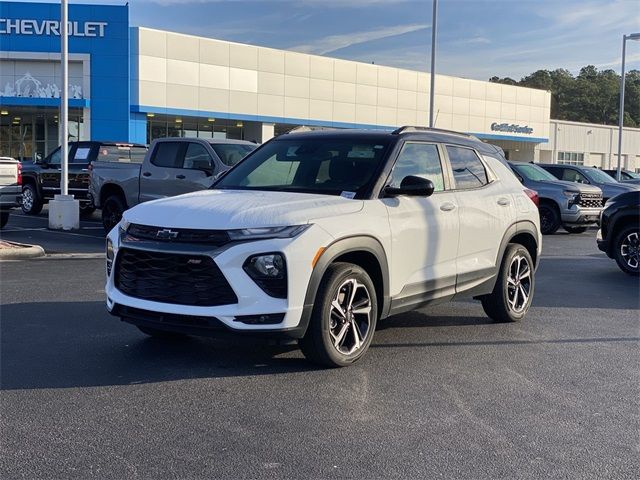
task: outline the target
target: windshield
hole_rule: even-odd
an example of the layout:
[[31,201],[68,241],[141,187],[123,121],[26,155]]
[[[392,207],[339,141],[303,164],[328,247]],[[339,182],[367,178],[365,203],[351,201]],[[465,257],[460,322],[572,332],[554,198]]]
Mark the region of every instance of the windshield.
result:
[[627,179],[640,179],[640,174],[628,171],[624,171],[623,173],[622,171],[622,178]]
[[523,164],[521,165],[511,164],[513,168],[518,174],[527,179],[533,181],[557,181],[557,178],[542,168],[536,165],[532,164]]
[[213,188],[220,189],[230,189],[287,191],[333,195],[341,195],[353,198],[363,193],[371,182],[383,159],[388,145],[387,141],[366,142],[332,138],[320,139],[298,139],[270,141],[224,176]]
[[604,172],[598,169],[594,168],[584,169],[581,171],[592,181],[597,183],[614,184],[620,183],[619,182]]
[[228,166],[234,166],[247,155],[252,151],[256,149],[258,145],[244,144],[233,144],[211,144],[211,146],[223,163]]

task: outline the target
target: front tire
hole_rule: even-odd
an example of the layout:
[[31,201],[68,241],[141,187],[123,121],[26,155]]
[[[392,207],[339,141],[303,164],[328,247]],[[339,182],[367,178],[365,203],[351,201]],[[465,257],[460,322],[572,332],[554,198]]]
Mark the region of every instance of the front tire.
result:
[[559,229],[560,225],[560,217],[559,213],[556,208],[551,205],[547,204],[541,204],[539,207],[540,223],[541,229],[541,233],[545,235],[553,234]]
[[640,276],[640,229],[636,226],[629,226],[622,229],[616,236],[614,243],[614,257],[619,267],[623,272],[633,276]]
[[111,195],[103,202],[101,214],[102,217],[103,227],[106,233],[107,233],[120,222],[123,213],[126,209],[125,201],[118,195]]
[[321,282],[317,293],[309,327],[304,338],[299,341],[300,348],[306,357],[312,362],[331,367],[342,367],[350,365],[362,357],[368,349],[374,335],[378,314],[375,287],[367,272],[357,265],[346,263],[335,263],[330,265]]
[[496,283],[493,292],[481,299],[482,305],[485,312],[492,319],[499,322],[511,322],[520,321],[527,313],[533,298],[535,283],[533,261],[527,249],[519,244],[509,244],[505,252]]
[[28,183],[23,186],[22,193],[22,203],[21,207],[23,212],[28,215],[36,215],[41,212],[43,207],[43,203],[38,194],[37,190],[34,185]]

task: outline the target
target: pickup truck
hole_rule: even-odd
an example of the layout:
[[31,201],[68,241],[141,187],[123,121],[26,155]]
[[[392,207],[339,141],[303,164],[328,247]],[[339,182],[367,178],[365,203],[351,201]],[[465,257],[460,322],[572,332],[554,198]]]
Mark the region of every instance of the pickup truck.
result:
[[[68,190],[80,203],[80,214],[84,216],[91,215],[95,210],[94,202],[88,191],[89,179],[89,173],[88,169],[91,162],[99,158],[125,157],[135,161],[136,156],[143,157],[147,149],[145,145],[96,141],[80,141],[78,142],[69,142],[68,167]],[[58,147],[46,157],[33,163],[29,162],[23,165],[22,201],[22,209],[25,214],[36,215],[41,212],[43,205],[60,193],[61,167],[61,148]]]
[[595,186],[559,180],[547,171],[535,164],[520,162],[509,162],[511,169],[524,186],[537,191],[539,198],[539,208],[541,227],[541,232],[546,235],[555,233],[561,225],[568,233],[581,233],[587,230],[588,226],[597,225],[603,205],[603,195],[601,189]]
[[9,219],[10,210],[14,208],[19,207],[21,198],[22,167],[20,162],[10,157],[0,157],[0,228],[5,227]]
[[97,208],[102,209],[102,220],[105,231],[110,231],[120,220],[124,211],[140,203],[148,201],[209,188],[218,177],[236,164],[257,147],[253,142],[237,140],[191,138],[159,138],[153,141],[143,160],[136,163],[118,159],[98,159],[92,162],[90,169],[90,180],[89,191]]

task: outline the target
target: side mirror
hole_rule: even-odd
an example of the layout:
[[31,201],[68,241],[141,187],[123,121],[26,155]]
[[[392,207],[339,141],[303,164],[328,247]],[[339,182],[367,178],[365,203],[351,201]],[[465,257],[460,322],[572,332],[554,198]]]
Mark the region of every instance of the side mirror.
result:
[[432,195],[435,189],[433,182],[431,180],[416,176],[410,175],[402,180],[400,187],[386,187],[384,191],[386,196],[390,197],[403,196],[416,196],[427,197]]

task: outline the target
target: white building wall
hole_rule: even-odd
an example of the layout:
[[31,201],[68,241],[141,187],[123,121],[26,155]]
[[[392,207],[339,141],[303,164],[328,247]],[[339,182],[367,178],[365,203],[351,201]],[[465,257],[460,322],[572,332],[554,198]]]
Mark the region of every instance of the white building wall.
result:
[[[557,163],[558,152],[574,152],[584,154],[584,165],[595,166],[603,168],[615,168],[617,164],[618,142],[618,130],[617,126],[611,126],[556,120],[550,120],[551,129],[549,142],[536,145],[535,150],[535,161]],[[624,168],[632,170],[640,169],[640,129],[634,128],[625,128],[623,132],[623,143],[622,148]]]
[[[301,123],[347,126],[365,125],[376,126],[428,125],[429,74],[420,72],[260,47],[137,27],[133,33],[137,50],[132,52],[137,68],[132,68],[133,83],[138,89],[132,96],[137,99],[140,111],[167,109],[167,113],[190,112],[208,115],[223,113],[266,122]],[[544,91],[452,77],[437,74],[435,98],[435,127],[500,137],[549,138],[550,93]],[[490,130],[493,122],[530,126],[532,133],[504,133]]]

